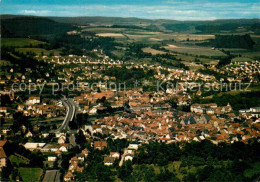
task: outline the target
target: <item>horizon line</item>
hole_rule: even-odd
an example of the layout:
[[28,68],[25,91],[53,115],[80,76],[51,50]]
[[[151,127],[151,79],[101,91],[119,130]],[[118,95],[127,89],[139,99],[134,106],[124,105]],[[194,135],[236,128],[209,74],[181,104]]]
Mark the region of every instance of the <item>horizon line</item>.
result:
[[[82,18],[86,17],[93,18],[125,18],[123,19],[131,18],[147,20],[162,20],[173,21],[188,22],[205,21],[213,21],[230,20],[252,20],[257,19],[255,20],[260,20],[260,18],[232,18],[222,19],[224,18],[218,19],[207,19],[201,20],[203,19],[191,20],[182,20],[174,19],[156,18],[150,18],[134,17],[128,16],[130,17],[116,16],[63,16],[39,15],[33,15],[27,14],[29,15],[19,14],[1,14],[0,12],[0,16],[15,16],[36,17],[43,17],[48,18],[48,17],[65,18]],[[0,20],[1,22],[1,18]]]

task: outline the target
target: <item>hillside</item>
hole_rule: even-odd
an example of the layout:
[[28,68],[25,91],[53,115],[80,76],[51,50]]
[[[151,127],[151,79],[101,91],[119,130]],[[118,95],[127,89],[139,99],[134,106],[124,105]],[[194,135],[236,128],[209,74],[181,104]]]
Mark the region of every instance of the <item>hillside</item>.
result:
[[40,17],[26,16],[8,16],[10,15],[4,16],[2,14],[1,19],[1,27],[2,37],[22,37],[35,36],[48,35],[61,33],[66,32],[72,29],[72,25],[71,24],[63,23],[59,23],[47,18]]
[[180,22],[175,20],[171,20],[147,19],[143,19],[131,17],[127,18],[117,17],[48,17],[51,19],[58,22],[63,23],[70,23],[80,25],[94,24],[99,25],[111,25],[116,24],[125,25],[141,25],[139,26],[146,25],[154,24],[169,23],[173,23]]
[[[15,28],[15,35],[18,33],[19,36],[23,36],[28,34],[33,35],[41,33],[42,34],[52,34],[58,31],[63,30],[68,30],[73,25],[94,25],[98,26],[127,25],[133,25],[147,28],[151,29],[153,25],[153,29],[170,31],[175,32],[181,32],[202,34],[215,33],[245,33],[252,32],[250,33],[260,34],[260,19],[223,19],[208,21],[183,21],[160,19],[144,19],[131,17],[127,18],[117,17],[86,17],[88,16],[80,17],[39,17],[33,16],[11,15],[1,15],[2,24],[5,28],[3,32],[4,36],[8,35],[13,32],[7,32]],[[28,30],[28,33],[27,33],[23,30]],[[161,27],[159,29],[155,26]]]

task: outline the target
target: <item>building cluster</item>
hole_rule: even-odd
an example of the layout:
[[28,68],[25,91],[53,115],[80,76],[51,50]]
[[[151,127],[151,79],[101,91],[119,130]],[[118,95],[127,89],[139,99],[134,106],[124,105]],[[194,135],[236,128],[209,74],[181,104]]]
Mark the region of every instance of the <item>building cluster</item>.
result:
[[258,61],[249,61],[247,62],[236,62],[232,63],[224,68],[228,75],[232,75],[230,76],[228,76],[228,81],[233,82],[247,81],[249,82],[258,83],[259,81],[258,79],[257,81],[257,76],[255,76],[260,74],[260,62]]

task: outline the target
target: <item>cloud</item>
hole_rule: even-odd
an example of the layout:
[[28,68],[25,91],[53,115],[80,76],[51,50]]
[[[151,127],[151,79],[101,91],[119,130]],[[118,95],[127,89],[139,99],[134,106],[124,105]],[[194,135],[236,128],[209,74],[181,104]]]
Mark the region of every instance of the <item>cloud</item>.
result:
[[29,14],[37,14],[38,12],[39,11],[31,10],[23,10],[22,13]]
[[[130,2],[124,1],[124,3],[119,3],[119,0],[108,0],[112,4],[105,3],[101,3],[102,0],[84,1],[86,3],[77,3],[68,4],[68,0],[64,0],[64,3],[54,4],[51,3],[47,4],[37,4],[33,2],[30,4],[19,4],[17,0],[15,0],[16,4],[3,4],[4,8],[1,9],[1,13],[10,14],[19,14],[45,16],[91,16],[134,17],[154,19],[165,19],[188,20],[206,20],[232,18],[260,18],[260,3],[256,1],[247,1],[237,0],[232,2],[224,0],[190,0],[186,1],[180,0],[173,0],[158,1],[154,0],[148,1],[149,0],[138,1],[134,0]],[[51,0],[47,0],[43,2],[51,2]],[[2,1],[3,3],[10,1]],[[78,2],[81,0],[75,0]],[[90,4],[86,4],[87,1]]]
[[52,11],[46,10],[21,10],[22,15],[23,14],[34,15],[46,15],[50,13]]

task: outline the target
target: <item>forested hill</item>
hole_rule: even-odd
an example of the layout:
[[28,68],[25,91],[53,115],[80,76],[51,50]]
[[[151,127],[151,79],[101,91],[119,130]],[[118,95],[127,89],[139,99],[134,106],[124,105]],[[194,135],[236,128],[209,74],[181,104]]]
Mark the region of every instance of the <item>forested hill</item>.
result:
[[209,45],[213,47],[220,48],[239,48],[248,49],[252,49],[255,43],[251,38],[249,34],[244,34],[246,35],[215,35],[215,39],[210,40],[208,43],[203,43],[203,45]]
[[21,37],[36,36],[45,35],[58,34],[66,32],[72,29],[72,25],[71,24],[61,23],[56,22],[47,18],[40,17],[26,16],[11,16],[8,18],[3,18],[1,15],[1,29],[2,37]]
[[249,49],[253,48],[254,43],[249,34],[244,34],[246,35],[217,35],[215,36],[215,40],[213,40],[213,44],[215,47],[224,48],[242,48]]

